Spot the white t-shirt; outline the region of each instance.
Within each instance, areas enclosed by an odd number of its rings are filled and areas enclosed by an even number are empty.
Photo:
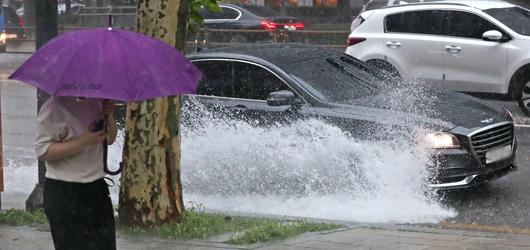
[[[44,103],[39,112],[37,120],[37,130],[38,134],[35,143],[36,154],[39,157],[46,153],[51,144],[57,142],[64,142],[72,139],[78,137],[91,128],[93,122],[103,117],[101,100],[93,99],[76,100],[76,98],[68,97],[52,97]],[[46,162],[46,178],[71,182],[88,183],[106,176],[103,170],[103,143],[86,146],[80,153],[62,159]]]

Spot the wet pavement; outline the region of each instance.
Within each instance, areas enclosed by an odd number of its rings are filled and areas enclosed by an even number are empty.
[[[344,228],[332,231],[303,234],[286,240],[248,245],[232,245],[224,243],[232,234],[228,234],[201,240],[178,241],[149,237],[133,237],[128,235],[118,234],[117,241],[118,249],[138,250],[155,249],[346,249],[405,249],[409,250],[461,249],[493,250],[504,249],[530,249],[530,235],[490,233],[471,231],[437,229],[414,226],[362,225],[350,225]],[[24,226],[17,227],[5,226],[0,226],[0,248],[4,250],[47,249],[53,249],[53,243],[48,229],[42,226],[38,227]]]

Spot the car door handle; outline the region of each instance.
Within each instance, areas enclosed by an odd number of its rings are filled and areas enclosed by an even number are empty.
[[[400,42],[392,41],[388,41],[390,42],[386,42],[386,46],[392,48],[396,48],[401,47],[401,43]]]
[[[457,46],[445,46],[446,51],[447,51],[451,53],[457,53],[461,51],[462,49],[461,47]]]

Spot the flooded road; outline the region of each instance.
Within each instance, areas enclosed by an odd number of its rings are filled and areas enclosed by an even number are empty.
[[[206,116],[202,117],[205,126],[199,131],[183,128],[182,149],[182,166],[186,201],[201,203],[208,209],[336,219],[363,222],[392,223],[437,223],[445,220],[456,223],[477,224],[530,228],[530,219],[528,215],[530,163],[529,128],[525,127],[527,120],[519,111],[516,105],[510,102],[490,101],[511,109],[521,126],[515,129],[519,144],[517,160],[518,171],[480,188],[461,191],[438,193],[422,190],[425,172],[426,159],[419,157],[413,148],[394,148],[383,143],[368,143],[356,141],[346,137],[335,128],[317,120],[284,126],[271,131],[238,123],[215,123]],[[23,208],[25,200],[35,185],[37,178],[36,163],[32,148],[36,113],[36,92],[34,88],[23,84],[2,80],[2,123],[4,154],[5,191],[2,195],[2,208],[17,207]],[[4,79],[28,55],[0,54],[0,79]],[[110,166],[118,164],[121,155],[121,142],[110,148]],[[358,167],[364,174],[363,179],[349,171],[351,167]],[[113,187],[113,199],[116,203],[118,188]]]

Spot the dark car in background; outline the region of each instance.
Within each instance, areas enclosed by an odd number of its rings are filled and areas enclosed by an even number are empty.
[[[488,106],[475,98],[455,92],[425,92],[420,95],[428,97],[420,110],[431,108],[432,112],[416,112],[406,105],[404,109],[396,108],[396,103],[404,102],[403,97],[398,95],[393,102],[386,94],[398,91],[393,88],[384,90],[390,80],[365,63],[339,51],[321,47],[296,44],[252,44],[248,45],[211,49],[188,56],[190,60],[204,73],[194,99],[209,108],[235,112],[233,117],[250,120],[261,125],[274,124],[313,117],[337,126],[354,137],[369,140],[390,139],[394,136],[406,137],[396,131],[407,131],[414,127],[429,128],[423,133],[413,132],[411,138],[407,138],[413,145],[420,143],[428,148],[433,160],[429,170],[432,174],[431,187],[440,189],[463,188],[485,183],[516,169],[514,165],[516,146],[513,118],[507,110]]]
[[[0,52],[6,52],[6,45],[8,40],[17,39],[22,39],[24,36],[24,32],[22,28],[23,24],[22,19],[18,17],[15,10],[7,5],[3,4],[0,10],[0,20],[4,20],[0,25]]]
[[[262,41],[272,41],[275,32],[282,30],[301,30],[305,28],[304,23],[294,17],[284,16],[262,17],[255,14],[241,6],[232,4],[218,4],[222,12],[211,12],[204,8],[199,11],[204,20],[205,25],[207,30],[225,30],[223,31],[210,31],[208,34],[210,41],[219,42],[233,42],[238,43]]]

